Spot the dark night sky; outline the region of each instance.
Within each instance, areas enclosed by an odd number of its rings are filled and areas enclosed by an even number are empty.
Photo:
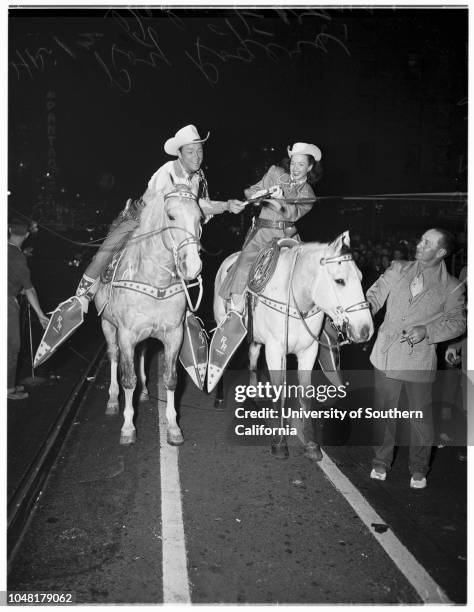
[[[299,140],[317,143],[323,151],[324,178],[318,191],[327,194],[438,190],[442,185],[405,173],[401,153],[406,142],[414,141],[430,147],[437,139],[436,100],[445,100],[451,114],[450,137],[457,152],[466,150],[466,108],[461,101],[467,94],[467,10],[322,10],[317,8],[297,11],[256,10],[197,11],[127,10],[13,10],[9,11],[9,104],[11,165],[18,161],[18,125],[30,125],[30,148],[41,160],[46,144],[45,93],[53,88],[57,101],[57,147],[61,180],[71,188],[93,189],[99,173],[108,170],[115,175],[121,191],[132,196],[141,194],[150,175],[168,158],[163,151],[163,142],[185,124],[194,122],[202,134],[212,131],[205,149],[205,163],[212,195],[240,197],[242,189],[254,178],[255,168],[262,160],[262,146],[275,146],[275,162],[284,155],[287,145]],[[365,172],[363,165],[356,167],[358,154],[368,140],[374,148],[375,159],[388,159],[376,172]],[[423,122],[414,124],[410,109],[421,100]]]

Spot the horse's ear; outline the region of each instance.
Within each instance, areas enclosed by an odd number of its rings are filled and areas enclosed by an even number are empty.
[[[340,253],[343,248],[350,249],[350,240],[349,231],[347,230],[340,235],[331,243],[331,247],[333,248],[336,253]]]
[[[345,247],[350,248],[350,239],[349,230],[347,230],[341,235],[342,237],[342,246],[347,246]]]

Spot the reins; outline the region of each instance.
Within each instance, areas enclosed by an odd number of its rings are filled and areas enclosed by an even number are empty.
[[[163,227],[140,235],[139,239],[150,238],[158,235],[165,250],[172,254],[175,271],[174,271],[159,261],[157,266],[169,273],[172,279],[178,277],[189,308],[193,313],[199,308],[203,294],[202,276],[199,274],[195,280],[187,284],[180,269],[178,257],[179,250],[195,243],[200,248],[200,237],[194,234],[185,228],[178,226],[168,225],[164,218],[166,210],[164,205],[162,211],[162,221]],[[164,197],[164,202],[171,197],[178,197],[190,199],[197,203],[196,197],[192,193],[182,189],[177,189],[168,193]],[[176,245],[171,229],[176,229],[184,232],[189,235]],[[199,286],[199,295],[194,306],[193,304],[188,289],[195,286]],[[170,231],[171,249],[165,242],[163,238],[163,233]],[[166,297],[170,297],[177,293],[171,292]],[[132,288],[124,284],[123,288]],[[144,293],[151,295],[151,293],[145,292]]]

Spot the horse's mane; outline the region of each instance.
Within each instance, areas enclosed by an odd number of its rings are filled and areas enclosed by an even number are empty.
[[[311,251],[313,250],[317,251],[320,250],[325,249],[332,243],[325,243],[314,241],[311,242],[303,243],[300,246],[305,250]],[[343,244],[340,251],[341,255],[351,254],[351,247],[344,243]]]
[[[154,241],[158,239],[159,220],[163,210],[164,202],[164,195],[160,192],[154,192],[148,191],[146,203],[140,213],[140,221],[138,226],[133,232],[127,244],[127,261],[136,269],[140,268],[143,264],[142,259],[147,257],[154,249]]]

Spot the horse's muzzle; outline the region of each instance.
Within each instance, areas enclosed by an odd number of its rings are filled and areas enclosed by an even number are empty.
[[[356,332],[352,326],[348,326],[347,331],[347,335],[351,342],[358,343],[362,343],[368,341],[372,335],[373,331],[373,326],[367,324],[363,324]]]
[[[183,260],[179,265],[179,270],[182,277],[185,281],[191,281],[196,279],[200,273],[202,269],[202,263],[199,259],[199,262],[194,263],[190,266],[187,260]]]

